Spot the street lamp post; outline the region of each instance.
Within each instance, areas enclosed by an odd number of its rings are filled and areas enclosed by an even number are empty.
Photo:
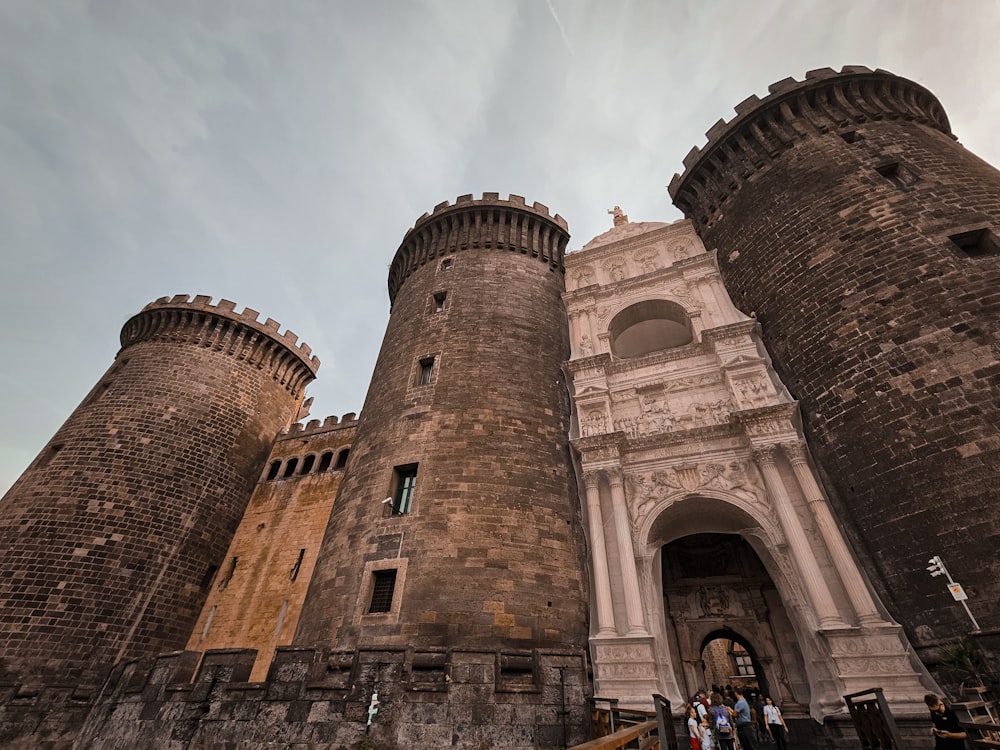
[[[954,599],[961,603],[973,624],[975,632],[981,629],[966,602],[968,598],[962,586],[953,579],[944,564],[940,556],[935,556],[927,560],[929,564],[927,568],[932,577],[942,575],[946,576],[948,583],[948,588]]]

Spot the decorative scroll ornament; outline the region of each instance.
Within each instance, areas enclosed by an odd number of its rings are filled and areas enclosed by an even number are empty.
[[[592,284],[594,276],[593,269],[589,266],[583,266],[575,273],[575,288],[578,289]]]
[[[633,256],[636,262],[642,269],[644,273],[652,273],[656,271],[660,268],[658,252],[654,249],[644,249],[636,252]]]

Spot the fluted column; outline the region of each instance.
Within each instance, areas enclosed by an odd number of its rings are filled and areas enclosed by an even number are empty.
[[[783,444],[782,448],[788,457],[800,486],[812,512],[853,606],[862,624],[876,624],[884,621],[878,610],[866,584],[835,520],[808,463],[805,442],[790,444]]]
[[[771,445],[755,448],[753,454],[762,474],[768,492],[771,498],[792,554],[793,559],[817,614],[821,629],[840,628],[845,626],[837,611],[835,603],[810,546],[798,517],[795,513],[776,464],[776,446]]]
[[[614,517],[624,592],[629,636],[644,636],[648,634],[645,624],[637,573],[628,511],[624,491],[624,479],[621,471],[617,469],[607,471],[614,511]]]
[[[591,471],[584,473],[588,514],[596,605],[596,611],[598,636],[612,636],[616,634],[603,522],[599,492],[599,473]]]

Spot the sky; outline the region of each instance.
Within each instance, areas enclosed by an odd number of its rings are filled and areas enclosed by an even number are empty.
[[[765,96],[770,83],[818,68],[866,64],[914,80],[938,95],[962,144],[989,162],[1000,166],[1000,52],[1000,0],[757,0],[648,0],[290,0],[282,3],[260,0],[0,0],[0,316],[0,493],[13,483],[112,363],[123,323],[151,300],[180,293],[210,295],[261,311],[299,335],[323,362],[310,389],[313,417],[360,412],[389,313],[386,282],[389,264],[405,232],[423,212],[465,193],[514,193],[545,204],[568,220],[574,250],[613,226],[607,209],[619,204],[634,222],[681,219],[665,188],[691,147],[705,144],[704,132],[750,94]]]

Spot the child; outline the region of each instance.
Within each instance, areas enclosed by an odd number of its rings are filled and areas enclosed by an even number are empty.
[[[708,716],[707,715],[702,718],[700,726],[700,745],[702,750],[714,750],[715,744]]]

